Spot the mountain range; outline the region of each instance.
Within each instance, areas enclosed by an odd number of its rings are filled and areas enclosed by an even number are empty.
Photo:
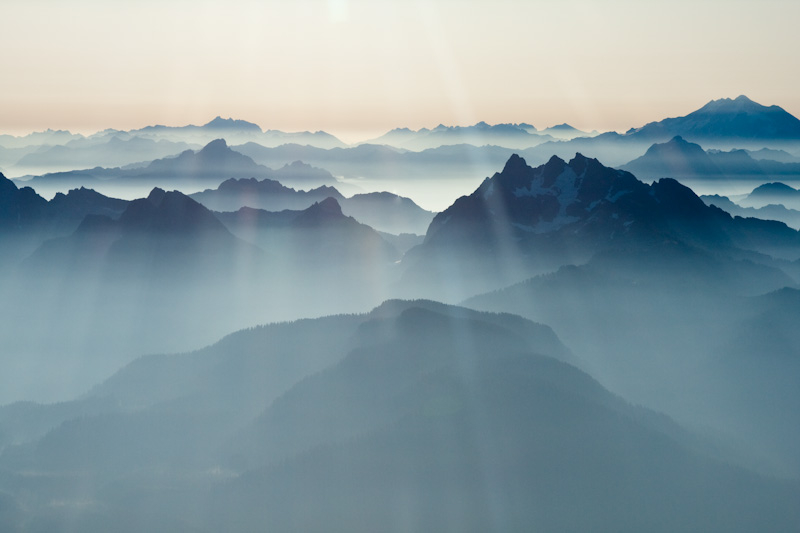
[[[452,144],[417,152],[387,145],[323,148],[290,144],[265,148],[252,140],[266,133],[250,122],[219,119],[199,128],[148,127],[135,138],[185,143],[215,133],[204,148],[123,168],[87,170],[14,181],[0,177],[0,350],[6,364],[0,378],[0,404],[13,399],[48,400],[0,405],[0,530],[7,531],[616,531],[796,531],[800,522],[800,428],[795,419],[800,407],[800,232],[779,221],[754,218],[778,211],[789,218],[797,191],[771,175],[797,165],[785,112],[740,99],[715,101],[696,113],[630,131],[546,143],[515,152],[505,147]],[[465,193],[437,214],[394,192],[341,195],[340,184],[402,191],[394,183]],[[761,185],[745,197],[699,196],[676,179],[702,175],[709,188],[758,168]],[[85,147],[134,139],[111,129],[90,139],[52,131],[43,136]],[[442,137],[511,130],[539,135],[530,124],[480,125],[471,128],[436,128]],[[555,155],[578,146],[604,151],[627,165],[616,169],[582,153]],[[85,187],[94,184],[131,189],[133,200],[117,200]],[[40,195],[50,183],[57,193],[50,202]]]
[[[50,130],[19,137],[0,135],[0,167],[10,176],[37,175],[48,172],[61,172],[91,168],[99,166],[114,167],[146,163],[155,159],[176,155],[188,149],[197,149],[218,138],[223,138],[233,143],[257,142],[265,146],[277,146],[288,143],[308,144],[325,148],[345,146],[340,140],[324,132],[308,132],[288,133],[277,130],[262,131],[258,125],[243,120],[225,119],[218,117],[203,126],[190,125],[178,127],[152,126],[127,131],[107,129],[88,136],[61,131]]]
[[[545,165],[533,169],[519,156],[512,156],[502,171],[487,179],[471,195],[460,198],[449,208],[435,217],[426,235],[425,242],[406,255],[408,281],[412,285],[423,281],[429,290],[454,291],[449,296],[464,296],[506,284],[568,264],[580,264],[602,250],[638,247],[643,248],[674,240],[703,249],[727,253],[749,251],[797,259],[800,255],[800,234],[788,227],[754,219],[736,219],[719,209],[707,206],[689,189],[669,177],[648,185],[627,172],[606,167],[597,161],[578,154],[568,163],[555,156]]]
[[[21,176],[14,164],[24,158],[31,165],[60,165],[30,167],[25,178],[41,193],[47,196],[81,186],[94,188],[105,194],[132,198],[144,195],[154,186],[168,186],[160,181],[164,172],[174,173],[170,186],[189,194],[232,177],[271,177],[291,186],[305,188],[333,183],[320,171],[314,180],[310,169],[285,168],[280,179],[263,168],[229,166],[228,171],[212,177],[198,171],[156,162],[173,148],[178,160],[180,143],[193,148],[221,138],[258,164],[274,169],[300,162],[328,171],[352,189],[346,192],[390,190],[405,196],[432,195],[426,208],[441,210],[461,194],[467,193],[516,152],[534,165],[545,163],[554,155],[566,160],[578,152],[617,167],[632,163],[642,177],[676,177],[662,172],[693,172],[692,177],[745,177],[766,181],[774,180],[774,175],[797,177],[800,152],[800,139],[796,134],[798,119],[776,106],[762,106],[742,96],[735,99],[719,99],[683,117],[669,118],[621,133],[585,134],[565,124],[539,131],[529,124],[477,124],[466,127],[441,125],[429,130],[395,129],[371,143],[348,146],[341,143],[314,142],[302,136],[284,135],[269,131],[258,134],[259,126],[243,121],[219,118],[203,126],[168,127],[156,126],[125,132],[109,129],[88,137],[74,136],[66,132],[50,132],[34,136],[28,141],[9,137],[8,147],[0,146],[0,161],[9,175]],[[677,137],[703,146],[714,163],[692,159],[669,162],[659,155],[659,147],[644,156],[652,148]],[[435,200],[427,184],[447,179],[449,194],[437,193]],[[138,160],[119,169],[96,167],[102,161],[109,166]],[[30,142],[46,142],[50,139],[61,146],[40,145],[18,146]]]
[[[734,99],[725,98],[711,101],[701,108],[682,117],[668,118],[637,128],[632,128],[623,134],[609,131],[593,137],[582,137],[569,140],[543,143],[527,150],[521,155],[533,161],[545,160],[553,154],[567,159],[577,152],[599,159],[612,166],[623,165],[643,155],[655,143],[664,143],[675,137],[681,137],[688,142],[697,143],[709,149],[747,149],[757,152],[765,148],[786,151],[792,159],[800,152],[800,120],[778,106],[763,106],[742,95]]]
[[[73,172],[52,173],[32,178],[24,183],[41,190],[57,190],[66,186],[79,185],[98,186],[121,189],[127,187],[150,189],[154,186],[168,182],[176,186],[192,189],[196,189],[209,184],[217,184],[230,177],[268,176],[271,170],[253,162],[250,158],[230,149],[222,138],[211,142],[198,151],[187,150],[174,157],[157,159],[142,167],[130,168],[98,168]]]

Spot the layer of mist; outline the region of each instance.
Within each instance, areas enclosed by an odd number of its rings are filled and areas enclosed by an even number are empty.
[[[283,133],[220,117],[203,126],[155,126],[128,132],[109,130],[90,136],[51,131],[20,137],[0,136],[0,165],[18,170],[38,165],[50,172],[13,181],[0,174],[0,459],[0,531],[122,531],[797,531],[800,527],[800,426],[800,337],[800,199],[796,186],[800,122],[783,110],[740,98],[715,100],[693,113],[620,133],[585,133],[563,125],[539,131],[525,123],[392,131],[370,142],[349,147],[323,132]]]

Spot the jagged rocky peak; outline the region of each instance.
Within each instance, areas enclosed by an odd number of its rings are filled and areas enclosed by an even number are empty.
[[[488,179],[469,197],[463,197],[435,218],[426,237],[428,242],[446,226],[463,236],[469,233],[490,233],[497,222],[522,235],[556,231],[567,226],[602,214],[603,218],[611,217],[616,221],[622,221],[622,207],[617,203],[647,203],[653,199],[648,197],[650,188],[627,172],[604,166],[599,161],[577,153],[568,163],[555,155],[545,164],[535,168],[530,167],[520,155],[511,155],[501,172]],[[612,212],[617,212],[617,217],[612,217]]]
[[[15,183],[11,180],[7,178],[0,172],[0,194],[4,194],[10,191],[16,191],[18,188]]]
[[[329,197],[321,201],[315,203],[306,209],[294,220],[293,225],[297,227],[314,227],[348,218],[342,212],[341,208],[338,202],[335,198]]]
[[[340,205],[336,199],[332,197],[329,197],[319,202],[315,202],[312,206],[308,208],[309,211],[313,210],[331,216],[329,215],[342,216],[342,211]]]
[[[155,206],[159,206],[162,202],[167,193],[165,190],[158,187],[155,187],[150,193],[147,198],[148,201]]]

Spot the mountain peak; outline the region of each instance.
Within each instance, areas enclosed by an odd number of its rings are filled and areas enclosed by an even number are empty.
[[[554,130],[559,131],[557,130],[570,131],[577,131],[577,129],[567,123],[561,123],[563,124],[558,124],[551,127],[547,128],[547,130]]]
[[[728,98],[723,98],[711,101],[700,109],[698,112],[720,113],[724,114],[729,113],[760,113],[769,108],[758,103],[750,99],[744,95],[740,95],[734,99]]]
[[[205,146],[201,149],[200,154],[212,154],[221,153],[229,151],[229,148],[225,139],[221,138],[220,139],[216,139],[210,142]]]
[[[338,202],[335,198],[329,197],[321,201],[316,202],[305,210],[293,221],[293,225],[297,227],[315,227],[327,224],[341,219],[345,217]]]
[[[316,203],[308,209],[316,207],[317,210],[326,214],[330,215],[334,215],[341,216],[342,212],[340,205],[336,199],[332,197],[328,197],[328,198]]]
[[[524,158],[515,153],[510,156],[510,157],[506,163],[502,172],[503,173],[509,172],[513,173],[528,166]]]
[[[155,187],[150,193],[147,198],[150,203],[156,206],[160,205],[164,198],[166,194],[165,190],[158,187]]]
[[[11,180],[7,178],[0,172],[0,194],[5,194],[11,191],[16,191],[18,188],[16,184]]]
[[[699,109],[682,117],[670,118],[648,124],[628,133],[639,137],[656,141],[665,141],[679,135],[692,142],[743,140],[750,142],[765,139],[800,139],[800,120],[778,106],[765,106],[753,101],[746,96],[740,95],[734,99],[724,98],[710,101]]]
[[[578,164],[584,164],[589,161],[593,159],[592,158],[588,158],[581,153],[580,152],[576,152],[575,156],[571,159],[569,163],[572,167],[573,163]]]
[[[587,167],[592,161],[599,163],[596,159],[591,159],[578,152],[568,163],[569,167],[573,169],[576,174],[581,174]]]
[[[251,130],[261,132],[261,128],[257,125],[243,120],[239,120],[230,118],[224,119],[220,116],[218,116],[203,126],[204,128],[215,129],[226,129],[247,130]]]

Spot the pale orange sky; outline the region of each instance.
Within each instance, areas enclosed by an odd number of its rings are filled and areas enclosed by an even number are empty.
[[[299,0],[291,1],[106,0],[4,0],[0,5],[0,133],[24,133],[49,127],[88,133],[109,127],[127,130],[157,123],[170,125],[203,124],[218,115],[254,121],[265,129],[329,131],[347,141],[361,140],[399,126],[415,128],[478,122],[529,122],[541,129],[564,121],[582,129],[623,130],[666,117],[684,115],[712,99],[745,95],[765,105],[777,104],[800,117],[800,74],[796,54],[800,47],[800,2],[793,0],[646,0]]]

